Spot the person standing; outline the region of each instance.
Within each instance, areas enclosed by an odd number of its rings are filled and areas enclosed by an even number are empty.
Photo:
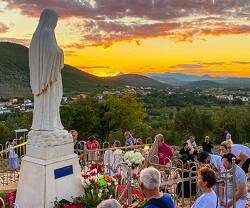
[[[114,154],[114,149],[117,146],[115,141],[112,141],[111,144],[111,148],[113,148],[113,149],[109,149],[105,151],[103,161],[105,167],[104,169],[106,174],[107,174],[111,176],[113,176],[117,174],[117,170],[116,163],[117,163],[116,158]]]
[[[125,142],[127,146],[132,146],[137,144],[137,142],[136,137],[135,139],[129,131],[126,131],[124,134],[124,136],[126,140],[126,142]]]
[[[95,136],[90,136],[87,141],[86,144],[86,146],[88,150],[88,161],[97,161],[98,157],[98,153],[97,150],[100,146]]]
[[[206,136],[204,141],[202,145],[203,151],[210,153],[212,153],[212,150],[214,147],[211,141],[210,140],[209,136]]]
[[[224,133],[224,140],[227,140],[225,141],[230,140],[232,139],[231,135],[228,130],[225,130]]]
[[[194,136],[190,136],[189,139],[188,141],[187,139],[188,146],[190,150],[190,154],[195,155],[197,155],[197,151],[198,153],[197,149],[197,145],[195,141],[195,137]]]
[[[13,139],[10,139],[9,142],[7,152],[8,150],[9,156],[9,170],[11,171],[15,171],[18,167],[18,157],[15,151],[15,143]]]
[[[74,153],[78,155],[80,164],[83,164],[84,162],[84,141],[82,144],[78,139],[78,132],[75,130],[70,130],[70,134],[72,135],[74,146]]]
[[[164,142],[164,137],[162,134],[158,134],[155,136],[155,140],[153,144],[153,145],[149,154],[149,162],[153,163],[157,163],[160,165],[165,165],[170,162],[170,161],[173,156],[174,152],[173,148],[169,145],[165,143]],[[157,159],[157,161],[154,160]]]

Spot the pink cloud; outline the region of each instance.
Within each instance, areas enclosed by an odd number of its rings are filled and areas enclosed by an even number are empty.
[[[209,0],[97,0],[93,1],[83,0],[45,0],[41,1],[33,0],[3,0],[7,2],[7,9],[19,9],[22,14],[30,16],[39,16],[41,12],[44,8],[52,8],[56,10],[61,18],[75,17],[82,21],[77,22],[72,26],[81,31],[82,35],[80,43],[73,43],[69,46],[78,48],[92,46],[101,46],[108,47],[115,42],[126,41],[134,41],[139,45],[141,39],[156,37],[168,37],[176,41],[191,41],[197,38],[203,38],[209,35],[248,34],[250,25],[247,20],[250,16],[250,2],[246,0],[215,0],[215,5]],[[236,19],[232,24],[232,18]]]

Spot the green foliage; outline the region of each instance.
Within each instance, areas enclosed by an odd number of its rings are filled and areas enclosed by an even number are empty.
[[[98,109],[99,105],[95,99],[87,98],[89,99],[82,99],[77,102],[70,105],[61,107],[61,116],[62,122],[66,129],[70,130],[71,129],[76,129],[79,133],[79,137],[83,139],[91,135],[99,136],[97,130],[99,126],[100,120],[98,116]]]
[[[229,130],[235,143],[244,143],[250,140],[250,136],[249,132],[250,126],[250,108],[244,105],[240,106],[222,107],[218,106],[204,107],[172,107],[156,105],[152,103],[146,103],[133,94],[126,93],[121,95],[110,95],[101,101],[91,96],[61,107],[61,120],[66,130],[75,129],[79,132],[79,139],[85,139],[91,135],[95,135],[99,139],[108,141],[119,140],[123,145],[125,141],[124,136],[124,132],[128,130],[137,138],[141,138],[145,143],[148,138],[153,139],[156,134],[161,133],[166,137],[166,142],[175,145],[179,145],[190,135],[195,135],[199,144],[203,141],[204,136],[209,135],[214,143],[220,143],[223,139],[223,133],[225,129]],[[28,113],[17,113],[6,115],[1,117],[0,126],[0,142],[3,143],[9,138],[14,136],[14,130],[20,128],[30,128],[32,120],[32,112]]]
[[[0,122],[0,144],[5,144],[6,141],[10,138],[11,134],[11,129],[6,126],[4,122]]]
[[[150,130],[150,126],[145,123],[147,115],[145,111],[143,103],[138,99],[135,95],[127,93],[120,96],[114,96],[112,95],[108,96],[104,104],[107,111],[104,113],[104,117],[106,125],[111,130],[109,137],[114,137],[114,135],[118,136],[117,138],[121,138],[120,132],[124,133],[126,130],[131,130],[139,135],[136,136],[142,137],[146,136]]]
[[[203,138],[207,133],[213,129],[213,126],[212,115],[205,112],[200,111],[195,108],[186,108],[176,114],[175,125],[175,130],[182,134],[184,138],[190,135],[194,135],[199,138]]]
[[[113,141],[117,140],[121,142],[122,146],[123,145],[125,144],[125,140],[124,138],[122,129],[118,129],[116,130],[112,130],[110,131],[108,141]]]

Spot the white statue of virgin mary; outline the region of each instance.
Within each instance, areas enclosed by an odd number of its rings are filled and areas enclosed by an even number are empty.
[[[34,34],[32,38],[31,43],[29,50],[30,83],[31,84],[32,92],[34,95],[34,108],[33,115],[32,130],[44,130],[51,131],[65,128],[61,124],[59,109],[63,93],[62,84],[61,74],[61,70],[64,65],[64,57],[62,49],[60,49],[57,43],[54,31],[58,20],[58,16],[56,12],[50,9],[44,9],[40,17],[39,23]]]

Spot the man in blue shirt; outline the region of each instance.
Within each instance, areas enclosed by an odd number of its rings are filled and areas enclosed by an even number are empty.
[[[153,167],[149,167],[142,170],[140,174],[140,186],[142,191],[147,199],[147,202],[144,208],[174,208],[175,206],[173,201],[170,195],[168,194],[164,194],[160,192],[161,175],[159,171]]]

